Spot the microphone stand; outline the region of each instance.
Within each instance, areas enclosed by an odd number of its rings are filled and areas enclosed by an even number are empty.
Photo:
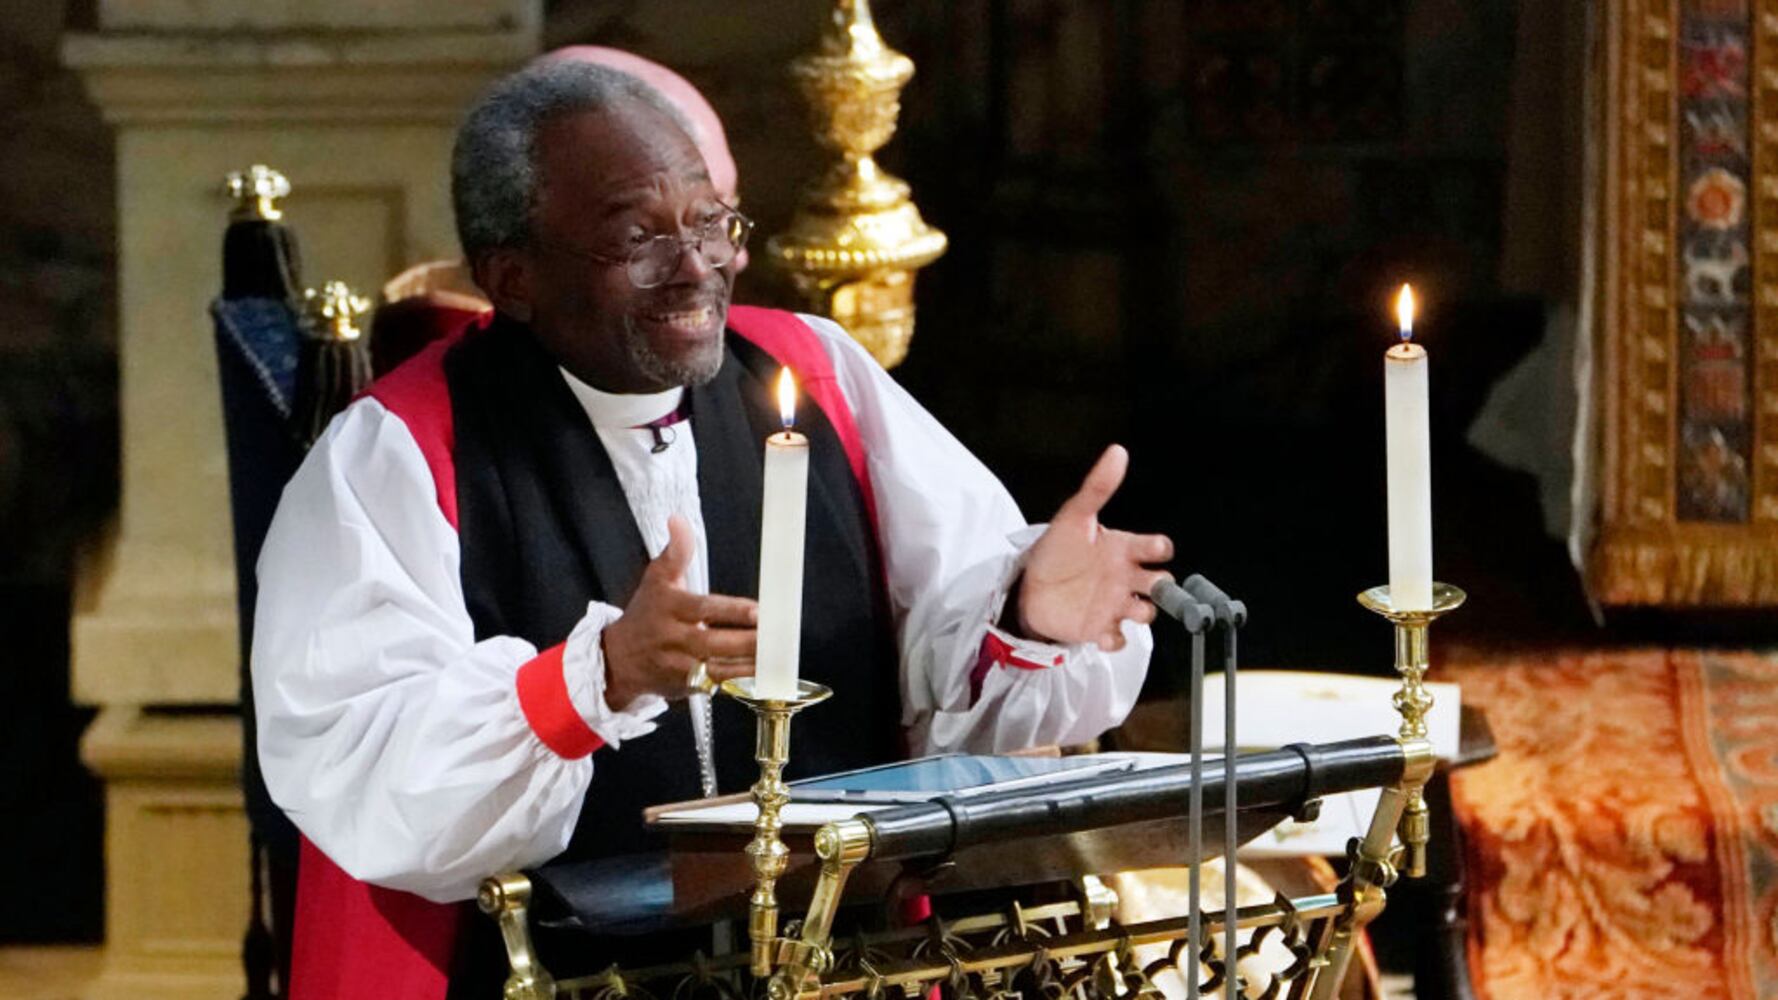
[[[1224,804],[1224,994],[1225,1000],[1238,1000],[1244,993],[1238,971],[1236,852],[1238,847],[1236,758],[1237,754],[1237,632],[1245,625],[1247,614],[1244,603],[1233,599],[1203,576],[1195,574],[1184,581],[1183,590],[1212,610],[1215,627],[1221,631],[1224,641]],[[1201,686],[1202,664],[1194,664],[1194,674]],[[1194,705],[1194,720],[1199,711]]]
[[[1215,623],[1213,610],[1168,578],[1155,582],[1148,595],[1159,609],[1182,624],[1191,638],[1191,669],[1189,681],[1188,738],[1191,777],[1188,808],[1189,872],[1188,938],[1190,997],[1202,997],[1199,967],[1203,945],[1200,878],[1203,847],[1202,801],[1202,761],[1203,743],[1202,722],[1205,667],[1205,635]],[[1232,922],[1233,914],[1226,914],[1224,922]],[[1225,788],[1233,782],[1225,780]]]

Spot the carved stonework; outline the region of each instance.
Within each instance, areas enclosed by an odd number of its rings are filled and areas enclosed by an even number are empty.
[[[1590,566],[1595,592],[1604,603],[1676,606],[1748,606],[1778,604],[1778,74],[1778,0],[1632,0],[1607,6],[1603,65],[1599,65],[1604,162],[1600,192],[1601,327],[1603,368],[1598,388],[1604,418],[1601,535]]]

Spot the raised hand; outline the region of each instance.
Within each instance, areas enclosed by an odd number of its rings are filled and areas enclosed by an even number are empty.
[[[1140,535],[1103,527],[1097,516],[1124,480],[1129,458],[1126,449],[1114,444],[1105,451],[1087,475],[1078,491],[1063,504],[1031,551],[1019,586],[1018,627],[1026,637],[1062,643],[1094,642],[1107,651],[1121,650],[1124,642],[1119,624],[1124,618],[1146,623],[1155,619],[1155,608],[1145,597],[1153,583],[1169,574],[1144,565],[1170,561],[1174,545],[1164,534]]]
[[[669,541],[663,552],[648,565],[622,616],[605,628],[602,638],[606,669],[606,703],[619,711],[641,694],[656,693],[670,700],[686,696],[688,679],[700,661],[706,662],[711,681],[753,674],[756,645],[757,603],[749,598],[692,594],[683,588],[683,576],[697,545],[689,523],[676,514],[668,520]]]

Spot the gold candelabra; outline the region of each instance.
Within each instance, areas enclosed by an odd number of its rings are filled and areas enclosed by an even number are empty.
[[[831,697],[830,687],[799,679],[796,697],[785,699],[758,696],[754,676],[726,680],[719,690],[743,704],[755,713],[757,722],[756,757],[761,772],[750,793],[758,809],[754,837],[745,849],[755,876],[755,888],[750,901],[749,930],[751,945],[751,968],[754,975],[762,978],[773,973],[777,949],[778,911],[775,888],[787,865],[789,852],[781,837],[781,810],[790,798],[781,771],[788,760],[790,725],[794,713]]]
[[[786,273],[811,310],[834,318],[887,368],[899,363],[906,355],[914,326],[913,284],[915,272],[945,253],[947,236],[926,224],[910,197],[909,185],[879,168],[873,154],[894,135],[900,108],[899,93],[915,72],[911,59],[887,46],[874,25],[868,0],[837,0],[819,50],[792,63],[791,73],[811,107],[816,140],[839,159],[809,187],[789,229],[766,242],[767,253]]]
[[[1399,739],[1425,741],[1428,736],[1426,720],[1434,700],[1423,683],[1428,666],[1428,630],[1433,621],[1463,604],[1467,596],[1459,587],[1435,582],[1432,587],[1432,607],[1424,609],[1395,607],[1388,586],[1374,587],[1360,594],[1358,600],[1365,607],[1389,620],[1395,629],[1395,667],[1402,679],[1402,688],[1394,695],[1393,704],[1403,719]],[[1426,866],[1426,848],[1430,838],[1429,820],[1422,784],[1412,788],[1400,821],[1399,833],[1405,857],[1404,873],[1413,878],[1424,877]]]

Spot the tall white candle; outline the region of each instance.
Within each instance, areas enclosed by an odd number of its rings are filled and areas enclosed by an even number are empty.
[[[760,561],[758,634],[755,693],[757,697],[787,699],[796,696],[799,666],[809,448],[807,437],[793,431],[796,387],[787,368],[782,371],[777,388],[785,429],[768,437],[765,450]]]
[[[1396,302],[1402,341],[1385,352],[1385,374],[1387,470],[1387,511],[1389,554],[1389,582],[1391,602],[1398,609],[1423,610],[1432,608],[1432,537],[1428,374],[1427,351],[1411,341],[1415,304],[1410,286],[1404,285]]]

